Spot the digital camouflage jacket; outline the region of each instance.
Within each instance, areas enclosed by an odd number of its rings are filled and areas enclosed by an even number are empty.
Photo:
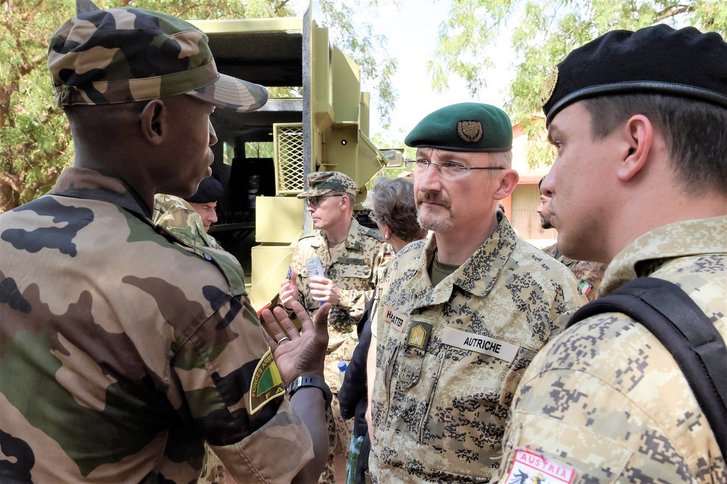
[[[436,238],[430,233],[426,240],[412,243],[399,251],[391,263],[386,276],[387,290],[382,293],[376,317],[377,356],[372,405],[373,435],[370,465],[378,482],[484,482],[498,465],[505,425],[515,388],[537,351],[555,334],[564,328],[570,314],[587,301],[578,293],[575,279],[568,269],[518,237],[505,217],[501,217],[496,230],[471,257],[433,288],[427,270],[436,252]]]
[[[310,435],[283,395],[282,381],[269,355],[259,322],[246,297],[234,293],[213,257],[205,258],[191,251],[164,229],[153,226],[139,200],[120,179],[109,178],[88,169],[66,168],[51,193],[0,216],[0,446],[4,455],[1,480],[48,482],[192,482],[200,473],[205,439],[235,477],[243,482],[288,482],[312,456]]]
[[[669,352],[648,329],[621,313],[604,313],[582,320],[552,340],[536,357],[524,376],[515,398],[504,448],[505,454],[498,482],[511,482],[514,476],[537,476],[542,462],[548,462],[564,476],[572,476],[572,482],[661,482],[718,483],[727,482],[727,468],[711,429],[684,375]],[[727,339],[727,216],[675,223],[657,228],[633,241],[616,256],[609,265],[599,291],[605,296],[630,280],[647,276],[664,279],[679,285],[713,322],[723,339]]]

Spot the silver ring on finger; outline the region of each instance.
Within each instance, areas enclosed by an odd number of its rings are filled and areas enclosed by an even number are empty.
[[[290,341],[290,338],[286,336],[284,336],[277,341],[277,345],[280,345],[285,342]]]

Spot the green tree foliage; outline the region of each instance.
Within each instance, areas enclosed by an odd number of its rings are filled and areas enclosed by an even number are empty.
[[[529,147],[528,159],[532,165],[544,160],[552,161],[554,154],[547,146],[544,140],[541,111],[541,87],[554,66],[573,49],[610,30],[617,29],[636,29],[662,22],[677,27],[692,25],[704,31],[717,31],[724,36],[727,31],[727,3],[717,0],[594,0],[556,0],[549,2],[530,0],[458,0],[452,2],[447,20],[442,23],[435,57],[428,65],[433,78],[434,87],[446,88],[448,79],[453,75],[464,79],[471,94],[475,95],[486,87],[488,79],[496,75],[489,60],[504,38],[510,37],[515,57],[512,61],[515,71],[515,76],[510,87],[511,100],[506,107],[516,122],[521,124],[528,135]]]
[[[46,65],[47,47],[50,34],[75,12],[75,0],[0,0],[0,213],[43,194],[52,186],[61,170],[72,161],[72,144],[66,121],[61,110],[54,107],[53,93]],[[370,26],[353,24],[356,19],[355,11],[339,2],[332,0],[320,0],[319,4],[324,16],[318,24],[328,25],[333,38],[339,40],[338,45],[362,66],[362,73],[381,87],[385,106],[393,104],[396,95],[391,87],[391,80],[396,64],[383,53],[382,39],[367,35],[371,30]],[[295,16],[290,0],[95,0],[95,4],[101,8],[124,7],[139,7],[170,13],[186,19],[255,18]],[[375,5],[375,0],[368,0],[367,6]],[[388,112],[386,107],[381,115],[387,118]]]

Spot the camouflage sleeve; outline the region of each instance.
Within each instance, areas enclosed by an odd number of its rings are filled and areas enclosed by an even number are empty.
[[[373,294],[373,289],[366,290],[348,289],[341,289],[341,298],[338,306],[346,311],[350,317],[359,320],[365,309],[366,304],[371,298]]]
[[[242,482],[250,482],[252,476],[265,481],[289,482],[312,457],[312,440],[303,422],[296,416],[284,394],[284,385],[270,354],[255,312],[245,298],[233,298],[226,303],[186,340],[174,359],[174,378],[180,395],[171,401],[183,399],[187,405],[191,419],[230,473]]]
[[[492,482],[508,483],[524,475],[535,477],[544,461],[560,470],[566,476],[572,473],[576,482],[675,482],[696,482],[700,459],[690,460],[688,453],[707,456],[713,451],[708,447],[694,449],[695,442],[708,443],[710,439],[700,421],[701,414],[687,383],[669,355],[649,332],[622,315],[612,313],[589,319],[560,335],[541,351],[527,370],[516,393],[503,446],[503,456],[499,470]],[[670,398],[664,402],[663,392],[653,391],[659,388],[670,388]]]

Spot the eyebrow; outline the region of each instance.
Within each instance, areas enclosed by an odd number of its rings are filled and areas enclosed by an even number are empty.
[[[451,162],[455,162],[467,164],[470,164],[470,160],[466,158],[467,152],[462,152],[452,151],[435,148],[425,148],[429,150],[427,155],[420,153],[420,149],[417,150],[415,159],[429,159],[431,162],[431,158],[435,151],[442,153],[438,158],[444,161]]]
[[[558,126],[554,123],[552,123],[548,126],[547,133],[548,133],[547,138],[548,142],[552,143],[554,134],[557,135],[559,132]]]

